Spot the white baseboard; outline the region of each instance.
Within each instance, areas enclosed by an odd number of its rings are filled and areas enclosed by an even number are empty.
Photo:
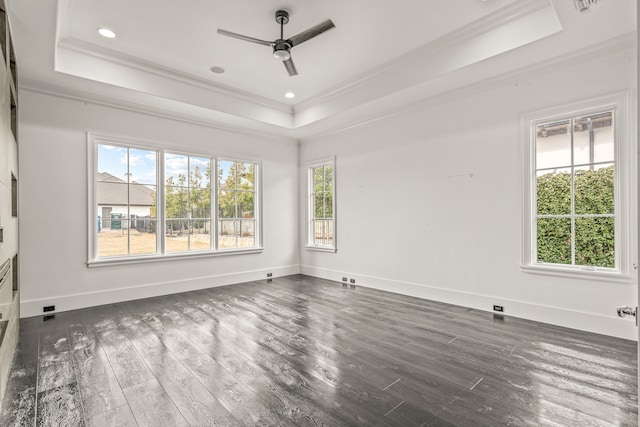
[[[52,298],[25,300],[21,301],[20,313],[22,318],[43,315],[42,307],[55,305],[56,311],[45,314],[53,314],[66,311],[101,305],[184,292],[228,285],[233,284],[265,279],[267,272],[271,272],[274,278],[300,273],[299,265],[292,265],[251,271],[194,278],[184,280],[147,284],[138,286],[114,289],[96,292],[65,295]]]
[[[343,277],[347,276],[356,280],[357,286],[367,287],[410,296],[478,309],[492,313],[493,304],[499,304],[506,307],[505,315],[561,326],[606,335],[637,341],[638,337],[638,331],[634,321],[630,319],[623,319],[616,316],[607,316],[550,306],[539,305],[521,301],[424,285],[344,272],[312,266],[300,265],[300,273],[311,276],[340,282]]]

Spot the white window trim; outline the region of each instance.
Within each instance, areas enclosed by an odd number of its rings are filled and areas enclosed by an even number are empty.
[[[307,201],[306,206],[306,239],[305,248],[308,250],[333,253],[337,252],[337,216],[336,203],[337,187],[336,158],[333,156],[307,162],[306,165],[307,192],[306,197]],[[333,170],[333,186],[332,209],[333,215],[333,245],[321,245],[312,243],[313,241],[311,222],[313,206],[313,201],[311,195],[313,192],[313,178],[311,175],[311,168],[326,165],[331,165]]]
[[[633,137],[635,125],[630,92],[624,92],[522,115],[522,117],[522,209],[522,272],[595,280],[631,282],[636,275],[633,269],[637,254],[637,212],[633,207],[637,205],[636,164],[636,141]],[[536,235],[534,207],[535,185],[533,174],[535,170],[535,126],[542,122],[590,114],[604,110],[613,110],[615,123],[615,202],[616,221],[615,226],[615,268],[604,268],[537,263],[536,258]]]
[[[184,259],[260,253],[264,251],[262,233],[262,163],[260,159],[217,155],[203,152],[197,153],[192,153],[148,141],[88,132],[87,137],[87,193],[88,207],[87,211],[88,227],[87,267],[93,267],[154,262],[178,259]],[[218,249],[217,234],[217,172],[211,174],[214,181],[212,188],[212,235],[215,241],[211,249],[176,253],[165,253],[165,238],[157,238],[157,247],[158,253],[97,258],[97,206],[95,198],[97,194],[97,182],[95,178],[97,171],[97,148],[98,144],[105,144],[152,151],[157,152],[156,177],[157,182],[156,197],[156,203],[157,207],[156,212],[157,230],[164,230],[166,226],[164,211],[164,181],[165,153],[178,154],[210,158],[217,171],[218,161],[222,160],[255,163],[256,167],[255,185],[256,193],[256,204],[254,208],[257,216],[255,233],[256,245],[248,248],[232,248]]]

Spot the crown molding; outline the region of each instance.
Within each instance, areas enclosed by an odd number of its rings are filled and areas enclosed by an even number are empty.
[[[181,113],[168,107],[185,108],[184,103],[164,99],[169,106],[165,108],[148,105],[152,103],[156,103],[157,99],[149,99],[149,103],[136,102],[117,97],[105,96],[92,91],[79,90],[29,79],[21,78],[19,87],[21,92],[28,92],[82,102],[105,107],[118,109],[151,116],[238,134],[274,141],[297,142],[295,138],[289,135],[287,129],[282,129],[273,125],[268,128],[250,119],[243,119],[210,110],[202,107],[188,106],[191,111]],[[220,117],[211,117],[212,113]],[[150,95],[141,94],[142,98]],[[235,120],[235,124],[230,124]]]
[[[604,57],[626,51],[636,55],[637,32],[634,31],[587,47],[569,54],[560,55],[553,58],[507,72],[497,76],[450,90],[431,96],[427,96],[416,102],[410,103],[401,108],[368,115],[336,126],[321,130],[299,140],[302,145],[315,142],[320,138],[346,133],[370,126],[382,121],[421,110],[435,103],[448,102],[463,99],[489,91],[494,88],[500,87],[513,82],[532,78],[538,75],[547,73],[572,64],[587,62],[596,58]]]
[[[457,30],[447,34],[427,44],[414,49],[400,57],[387,62],[378,67],[361,74],[347,81],[294,105],[293,109],[295,115],[316,105],[328,102],[344,96],[371,83],[375,79],[383,75],[392,74],[403,68],[406,63],[418,57],[429,57],[442,52],[454,46],[473,39],[481,35],[509,24],[548,7],[554,8],[549,0],[518,0],[493,13],[471,23]]]
[[[219,95],[233,97],[242,101],[293,115],[293,109],[289,105],[224,85],[219,84],[148,61],[118,52],[104,47],[71,37],[58,40],[56,50],[63,49],[83,55],[117,64],[135,70],[180,82],[188,85],[207,90]]]

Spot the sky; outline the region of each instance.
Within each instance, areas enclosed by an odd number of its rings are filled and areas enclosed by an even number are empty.
[[[157,155],[155,151],[122,147],[102,144],[98,144],[98,172],[106,172],[122,180],[127,181],[127,173],[131,174],[129,180],[148,185],[157,185],[156,181]],[[208,182],[205,176],[205,172],[210,162],[210,158],[165,153],[165,180],[173,176],[173,181],[177,183],[179,174],[187,175],[188,170],[194,171],[199,166],[202,177],[201,187],[206,187]],[[221,160],[219,163],[222,170],[222,177],[223,183],[229,173],[230,167],[233,162]]]

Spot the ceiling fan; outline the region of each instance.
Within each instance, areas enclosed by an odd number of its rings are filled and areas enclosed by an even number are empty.
[[[277,59],[282,61],[291,77],[298,74],[291,57],[291,49],[294,47],[335,27],[334,23],[329,19],[290,38],[284,39],[283,28],[289,21],[289,12],[282,10],[278,10],[275,14],[275,20],[280,26],[280,38],[273,41],[267,41],[227,31],[219,28],[216,33],[223,35],[259,44],[268,46],[273,48],[273,56]]]

